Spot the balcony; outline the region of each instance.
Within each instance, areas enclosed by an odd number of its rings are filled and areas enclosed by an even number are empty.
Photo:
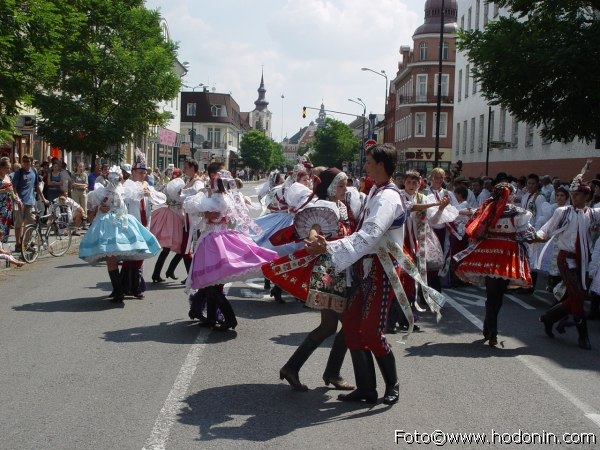
[[[424,95],[410,96],[398,95],[398,104],[437,104],[437,95]],[[441,99],[442,104],[453,104],[453,96],[442,96]]]

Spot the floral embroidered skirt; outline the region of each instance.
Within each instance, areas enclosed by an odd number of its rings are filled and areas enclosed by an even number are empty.
[[[285,291],[305,302],[307,306],[317,309],[330,309],[342,313],[347,309],[348,301],[346,294],[346,281],[345,272],[336,273],[329,254],[314,256],[309,255],[305,249],[301,249],[290,255],[279,258],[271,263],[262,266],[263,275],[279,286]]]
[[[457,265],[455,273],[461,280],[479,286],[485,286],[485,277],[500,278],[509,280],[508,288],[528,288],[532,286],[531,274],[526,252],[523,246],[514,240],[504,239],[488,238],[469,247],[453,257]]]

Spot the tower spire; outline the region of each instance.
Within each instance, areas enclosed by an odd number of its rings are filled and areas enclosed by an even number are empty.
[[[267,107],[269,103],[265,98],[266,90],[264,86],[264,67],[262,67],[261,70],[261,78],[260,85],[257,91],[258,91],[259,95],[257,100],[254,103],[256,107],[255,110],[262,111],[263,111],[268,108]]]

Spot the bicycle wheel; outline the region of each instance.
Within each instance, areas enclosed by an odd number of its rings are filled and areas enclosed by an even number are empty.
[[[64,255],[70,248],[72,237],[70,227],[61,227],[54,221],[49,227],[46,233],[48,248],[50,254],[56,257]]]
[[[24,260],[28,263],[33,263],[38,257],[42,248],[42,239],[40,233],[35,225],[29,225],[24,228],[23,234],[21,240],[21,253]]]

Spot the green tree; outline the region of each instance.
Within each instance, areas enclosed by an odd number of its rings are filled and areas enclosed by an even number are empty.
[[[33,105],[38,108],[43,119],[37,131],[53,144],[74,151],[81,151],[92,155],[109,156],[110,149],[146,132],[149,124],[160,125],[168,120],[168,113],[156,110],[157,102],[177,97],[181,82],[174,70],[176,59],[176,44],[165,40],[161,30],[159,12],[145,9],[143,0],[82,0],[71,4],[75,13],[85,16],[85,21],[74,22],[69,25],[63,38],[63,48],[58,64],[60,75],[52,89],[36,92],[33,99]]]
[[[271,141],[261,130],[252,130],[243,134],[240,143],[240,153],[245,165],[256,171],[259,170],[266,171],[271,168],[272,146]]]
[[[30,103],[32,93],[41,88],[51,86],[59,70],[58,64],[64,43],[65,29],[84,20],[84,16],[77,13],[71,9],[67,2],[47,0],[0,0],[0,141],[11,140],[14,132],[14,120],[22,106]]]
[[[472,76],[480,82],[482,94],[493,105],[500,104],[519,120],[542,127],[542,136],[552,140],[572,140],[580,137],[588,142],[600,136],[600,91],[598,87],[598,75],[600,71],[600,26],[599,13],[600,1],[556,0],[537,1],[525,0],[499,0],[497,5],[510,8],[512,15],[489,22],[484,30],[464,31],[459,33],[458,48],[466,54],[473,67]]]
[[[271,139],[271,152],[270,165],[269,169],[276,168],[280,168],[285,167],[287,163],[285,157],[283,153],[283,144],[278,143]]]
[[[352,161],[356,158],[357,154],[356,150],[359,146],[360,140],[354,137],[352,129],[347,125],[340,121],[327,117],[325,127],[317,128],[312,146],[314,150],[310,157],[311,161],[317,166],[322,165],[328,167],[333,167],[342,168],[342,161]]]

